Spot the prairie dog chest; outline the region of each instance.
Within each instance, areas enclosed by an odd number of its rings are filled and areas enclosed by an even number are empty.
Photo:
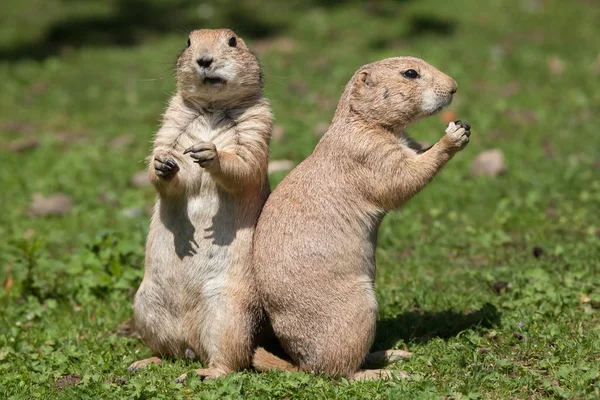
[[[218,150],[221,151],[233,146],[237,143],[236,121],[224,110],[206,110],[191,121],[185,129],[185,134],[180,136],[179,145],[184,149],[199,142],[210,142],[214,143]]]

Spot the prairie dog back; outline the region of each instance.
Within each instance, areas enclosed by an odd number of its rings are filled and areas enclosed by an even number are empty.
[[[450,126],[441,140],[428,150],[416,149],[404,130],[412,123],[435,113],[451,102],[457,87],[453,79],[422,60],[412,57],[397,57],[365,65],[358,69],[345,87],[331,125],[311,155],[292,171],[277,187],[268,200],[259,219],[254,241],[254,268],[264,307],[275,334],[291,361],[278,361],[258,350],[254,366],[266,365],[291,370],[315,371],[336,377],[367,379],[392,376],[387,370],[359,370],[365,360],[402,358],[409,354],[396,350],[367,355],[374,340],[378,306],[374,292],[375,258],[378,228],[387,211],[400,207],[426,186],[445,163],[468,143],[470,125],[458,121]]]

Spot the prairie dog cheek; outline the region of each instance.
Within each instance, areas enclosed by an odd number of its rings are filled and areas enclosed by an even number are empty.
[[[232,81],[237,75],[237,70],[233,62],[229,62],[222,67],[217,69],[216,71],[219,75],[221,77],[227,81]]]
[[[421,108],[422,112],[427,114],[432,113],[438,109],[441,105],[439,99],[434,90],[429,89],[422,93]]]

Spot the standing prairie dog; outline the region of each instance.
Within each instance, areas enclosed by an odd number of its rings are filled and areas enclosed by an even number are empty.
[[[292,361],[286,362],[259,348],[253,361],[257,369],[273,368],[319,372],[327,375],[361,380],[392,376],[388,370],[360,370],[363,362],[386,358],[396,359],[411,355],[401,351],[378,352],[367,356],[374,339],[378,306],[374,291],[376,242],[379,225],[386,213],[401,206],[426,186],[443,166],[469,142],[470,126],[463,122],[451,123],[442,139],[426,151],[420,150],[404,131],[411,123],[437,112],[450,103],[457,88],[456,82],[421,59],[401,56],[362,66],[346,86],[331,125],[311,155],[288,175],[271,194],[262,211],[254,237],[253,263],[264,308],[279,342]]]
[[[129,370],[136,370],[154,362],[161,362],[161,356],[197,358],[209,367],[195,372],[202,376],[213,378],[250,366],[255,337],[260,323],[261,308],[257,294],[251,283],[251,251],[253,234],[260,211],[269,193],[267,174],[268,148],[272,126],[272,115],[269,103],[263,96],[261,71],[257,60],[238,36],[230,30],[194,30],[177,62],[177,92],[171,99],[155,138],[153,151],[149,159],[150,178],[159,193],[152,218],[146,246],[145,275],[134,301],[135,326],[156,357],[134,362]]]

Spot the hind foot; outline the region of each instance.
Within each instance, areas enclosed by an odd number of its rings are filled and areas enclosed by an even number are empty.
[[[412,353],[402,350],[389,350],[385,351],[380,351],[371,353],[367,355],[363,364],[363,368],[367,369],[372,368],[379,368],[386,365],[396,362],[403,359],[407,359],[412,357]]]
[[[129,366],[128,370],[131,372],[135,372],[139,370],[144,368],[153,363],[156,364],[161,364],[163,360],[157,357],[153,357],[145,359],[136,361]]]
[[[204,368],[202,369],[197,369],[193,371],[203,380],[210,380],[215,379],[224,376],[228,374],[224,371],[219,369],[213,368]],[[186,380],[189,373],[185,373],[178,377],[175,381],[175,383],[184,383]]]
[[[391,380],[397,377],[408,378],[410,377],[406,372],[402,371],[395,371],[379,369],[373,369],[369,370],[360,370],[354,374],[351,380],[358,381],[386,380]]]

